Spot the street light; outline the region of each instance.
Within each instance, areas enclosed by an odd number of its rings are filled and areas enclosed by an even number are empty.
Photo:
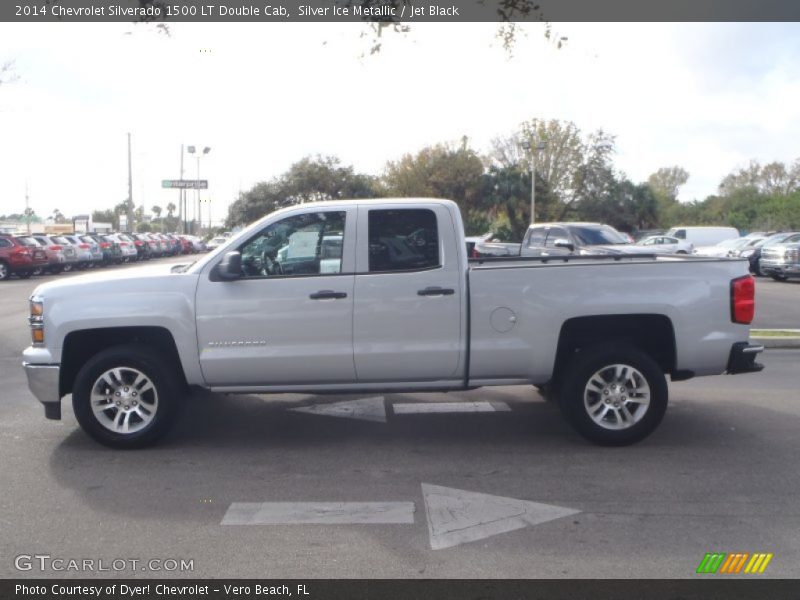
[[[530,223],[535,224],[535,179],[536,159],[538,151],[543,150],[547,147],[546,141],[539,139],[535,132],[532,137],[534,144],[531,144],[531,139],[524,137],[520,140],[520,146],[527,152],[531,152],[531,214]]]
[[[196,154],[197,164],[197,176],[196,178],[198,182],[196,190],[197,213],[198,228],[201,229],[202,225],[199,181],[200,179],[200,163],[201,153],[197,151],[197,147],[193,146],[188,146],[188,152],[191,154]],[[210,146],[205,146],[202,151],[202,156],[207,155],[211,150]]]

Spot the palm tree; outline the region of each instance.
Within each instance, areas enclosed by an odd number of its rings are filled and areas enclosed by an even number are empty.
[[[151,207],[151,211],[155,214],[157,220],[160,216],[162,210],[161,206],[155,205]]]
[[[174,203],[170,202],[171,203],[168,203],[166,207],[167,211],[169,217],[171,217],[176,209],[176,205]]]

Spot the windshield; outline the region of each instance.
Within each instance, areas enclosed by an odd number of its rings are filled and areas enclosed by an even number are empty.
[[[569,228],[573,236],[583,245],[589,246],[594,245],[602,245],[625,244],[630,243],[625,237],[612,227],[606,225],[589,227],[587,226],[572,226]]]

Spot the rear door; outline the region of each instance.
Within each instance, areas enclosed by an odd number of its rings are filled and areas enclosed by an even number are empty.
[[[461,239],[455,231],[451,215],[445,206],[435,204],[411,207],[401,205],[360,205],[358,217],[358,237],[353,326],[355,367],[359,382],[414,382],[458,379],[463,373],[461,349],[464,345],[462,328],[463,292],[456,239]]]

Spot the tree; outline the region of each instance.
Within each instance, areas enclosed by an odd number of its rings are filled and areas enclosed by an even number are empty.
[[[167,211],[167,215],[170,217],[172,216],[176,209],[176,205],[174,203],[170,202],[171,203],[168,203],[166,207]],[[160,208],[159,210],[159,215],[160,213]]]
[[[66,218],[61,212],[58,208],[53,210],[51,217],[54,222],[58,224],[62,224],[67,222]]]
[[[649,176],[647,183],[655,197],[658,204],[658,222],[663,226],[668,226],[676,223],[676,216],[680,211],[680,204],[678,200],[679,189],[689,180],[689,173],[684,169],[678,166],[660,168]]]
[[[775,161],[762,166],[757,160],[751,160],[747,166],[736,169],[726,176],[719,185],[719,192],[721,196],[729,196],[740,190],[747,188],[752,188],[764,194],[772,194],[787,195],[800,190],[800,159],[797,159],[788,169],[784,163]]]
[[[517,134],[493,139],[493,149],[490,158],[493,163],[502,167],[516,166],[530,173],[535,158],[537,183],[536,220],[553,221],[563,220],[575,210],[575,203],[582,199],[586,200],[591,190],[591,184],[599,179],[601,170],[611,168],[611,159],[615,146],[615,137],[601,130],[585,135],[573,122],[533,119],[522,124]],[[540,199],[538,194],[540,177],[549,193]],[[528,149],[523,148],[522,142],[527,142]]]
[[[647,182],[656,197],[662,197],[669,200],[677,200],[680,189],[688,180],[690,175],[686,170],[678,166],[659,168],[656,172],[650,175]]]
[[[117,229],[119,225],[118,217],[114,210],[109,210],[97,211],[98,210],[92,212],[92,221],[95,222],[106,223],[110,223],[114,229]]]
[[[482,190],[484,167],[481,159],[475,151],[468,147],[468,139],[464,137],[460,146],[456,147],[448,144],[440,144],[423,148],[416,155],[406,154],[397,161],[387,162],[383,179],[387,194],[391,196],[408,197],[430,197],[451,199],[458,204],[465,219],[466,231],[473,233],[483,233],[486,229],[474,229],[472,221],[476,219],[481,222],[481,215],[474,214],[481,208],[478,203]]]
[[[339,159],[330,156],[307,157],[293,164],[287,172],[267,182],[259,182],[246,192],[241,192],[236,200],[231,204],[226,222],[228,228],[248,223],[280,208],[310,201],[322,201],[345,198],[364,198],[383,195],[375,177],[356,173],[352,167],[341,166]]]
[[[160,218],[161,213],[162,209],[159,205],[155,205],[151,207],[151,212],[155,215],[156,219]]]
[[[152,231],[151,225],[148,223],[144,222],[137,224],[136,231],[139,233],[144,233]]]

